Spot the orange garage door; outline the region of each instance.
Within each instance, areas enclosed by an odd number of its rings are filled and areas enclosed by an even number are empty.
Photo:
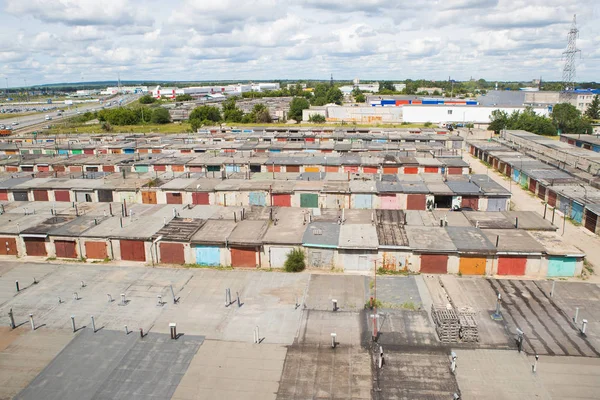
[[[527,259],[523,257],[499,257],[498,262],[498,275],[525,275],[525,272]]]
[[[86,258],[94,259],[98,259],[102,260],[108,258],[107,250],[107,246],[106,242],[93,242],[89,241],[85,242]]]
[[[461,256],[459,266],[459,270],[461,274],[466,275],[484,275],[486,266],[486,258],[477,257]]]
[[[232,247],[231,250],[232,266],[234,267],[251,268],[255,268],[257,264],[256,259],[256,252],[254,248],[238,248]]]
[[[448,255],[443,254],[422,254],[420,258],[421,260],[420,273],[447,273],[447,269]]]

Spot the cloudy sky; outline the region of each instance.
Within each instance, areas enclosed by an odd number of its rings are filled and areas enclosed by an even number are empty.
[[[292,0],[0,0],[0,14],[3,28],[0,34],[0,83],[4,86],[6,76],[11,86],[63,82],[73,82],[116,79],[118,74],[125,80],[228,80],[305,78],[326,79],[333,73],[335,79],[447,79],[528,80],[542,76],[546,80],[560,80],[568,29],[575,13],[580,31],[578,43],[583,55],[577,61],[577,80],[582,81],[600,81],[600,0]]]

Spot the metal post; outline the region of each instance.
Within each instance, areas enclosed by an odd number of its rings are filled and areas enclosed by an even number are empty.
[[[379,346],[379,354],[378,363],[380,370],[383,366],[384,360],[384,356],[383,347],[381,346]]]
[[[588,322],[587,319],[583,319],[582,322],[581,334],[584,335],[585,335],[586,327]]]
[[[336,338],[336,333],[331,333],[331,344],[332,348],[334,348],[335,349],[337,345]]]
[[[143,329],[142,328],[138,329],[140,330],[140,336],[142,340],[144,337]]]
[[[241,307],[241,303],[240,299],[239,292],[236,292],[237,300],[238,307]]]
[[[32,331],[36,330],[35,329],[35,326],[33,316],[34,315],[30,313],[29,316],[31,327]]]
[[[554,207],[552,211],[552,224],[554,224],[555,214],[555,212],[556,208]]]
[[[546,219],[547,207],[547,202],[544,206],[544,213],[543,218]]]
[[[126,303],[125,294],[122,293],[121,296],[121,305],[125,305]]]
[[[177,300],[175,296],[174,290],[172,285],[170,285],[170,287],[173,299],[174,304],[178,303],[177,302]]]
[[[128,331],[128,329],[127,325],[123,326],[125,327],[125,331],[127,335],[131,332]]]
[[[171,339],[177,339],[176,324],[177,323],[171,323],[169,324]]]
[[[79,300],[79,297],[77,292],[74,292],[73,295],[74,300]]]
[[[524,337],[524,332],[518,328],[517,329],[517,335],[518,333],[517,342],[517,346],[519,354],[522,350],[522,346]]]
[[[535,358],[535,360],[533,365],[532,366],[532,372],[535,373],[537,372],[537,365],[539,358],[539,357],[536,353]]]
[[[107,294],[109,304],[111,302],[113,302],[113,299],[111,295],[109,294]]]
[[[451,372],[454,373],[455,373],[456,367],[456,363],[457,357],[456,353],[452,351],[451,354]]]
[[[58,303],[61,304],[62,302],[62,300],[60,296],[58,298]]]
[[[75,318],[76,317],[72,315],[71,318],[72,328],[73,332],[76,332]]]
[[[162,301],[162,297],[161,295],[157,295],[157,304],[158,306],[162,306],[163,305]]]
[[[13,313],[12,308],[11,308],[8,313],[9,318],[10,322],[10,325],[11,329],[15,329],[16,327],[14,320],[14,316]]]
[[[83,280],[81,282],[81,288],[85,288],[86,286]]]
[[[553,280],[552,285],[551,291],[550,293],[550,297],[553,297],[554,292],[555,288],[556,281]]]
[[[336,299],[332,299],[332,308],[333,312],[336,312],[338,310],[337,301]]]
[[[17,280],[15,281],[16,287],[16,291],[19,292],[20,290],[19,285],[19,281]]]
[[[93,333],[96,333],[95,321],[94,316],[91,316],[91,320],[93,331]]]
[[[575,314],[574,319],[573,317],[573,321],[576,325],[578,321],[579,307],[576,307]]]

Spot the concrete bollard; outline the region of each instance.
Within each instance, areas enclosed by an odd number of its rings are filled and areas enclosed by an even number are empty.
[[[91,320],[93,331],[93,333],[96,333],[95,321],[94,316],[91,316]]]
[[[555,288],[556,281],[553,281],[552,284],[551,292],[550,293],[550,297],[553,297],[554,292]]]
[[[33,317],[33,313],[32,315],[30,312],[29,317],[32,331],[35,331],[35,325]]]
[[[535,373],[537,372],[537,365],[539,358],[539,357],[536,353],[534,363],[532,366],[532,372]]]
[[[15,329],[16,327],[14,320],[14,316],[13,313],[12,308],[11,308],[8,313],[9,318],[10,322],[10,325],[11,329]]]
[[[331,333],[331,347],[335,349],[337,345],[336,338],[336,333]]]
[[[576,307],[575,314],[574,319],[573,317],[573,322],[574,322],[576,326],[578,322],[579,307]]]
[[[76,332],[75,318],[76,317],[72,315],[70,318],[71,318],[72,329],[74,333],[75,332]]]
[[[121,295],[121,305],[124,305],[122,306],[126,305],[126,300],[125,295],[123,292]]]
[[[581,334],[584,335],[585,335],[585,333],[588,321],[586,320],[588,319],[583,319],[582,321]]]
[[[74,300],[79,300],[79,297],[77,292],[74,292],[73,295]]]
[[[338,309],[337,301],[336,299],[332,299],[332,308],[333,312],[336,312]]]
[[[15,281],[16,289],[17,293],[20,291],[19,282],[18,280]]]
[[[169,324],[170,332],[171,339],[177,339],[177,336],[176,323],[171,323]]]
[[[128,326],[126,325],[124,326],[125,330],[127,336],[130,332],[128,329]]]
[[[111,302],[113,302],[113,299],[111,295],[109,294],[107,294],[109,304]]]

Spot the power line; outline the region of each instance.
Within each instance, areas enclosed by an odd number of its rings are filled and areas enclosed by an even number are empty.
[[[568,42],[567,49],[563,53],[565,61],[562,79],[565,91],[573,90],[575,85],[576,70],[575,59],[575,54],[582,52],[577,48],[576,41],[579,35],[579,31],[576,25],[576,15],[574,15],[572,24],[568,34]]]

